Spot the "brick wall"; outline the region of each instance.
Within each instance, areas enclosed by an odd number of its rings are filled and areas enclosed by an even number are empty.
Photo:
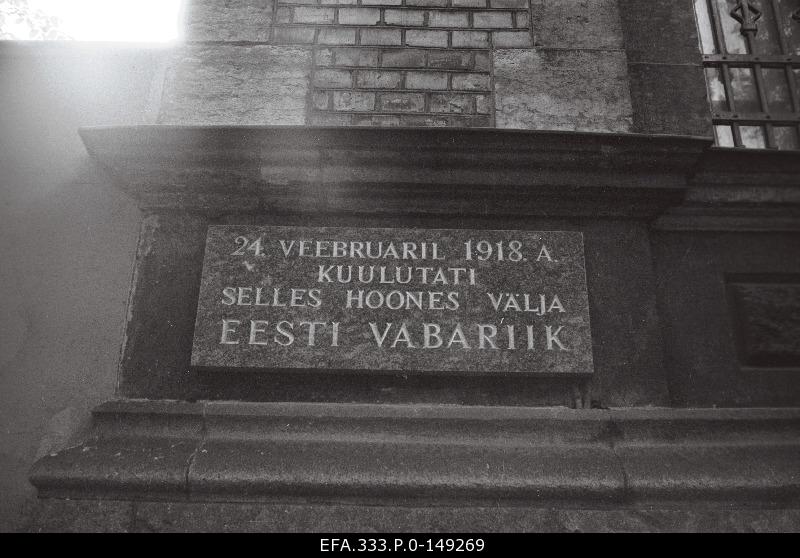
[[[309,44],[314,48],[310,118],[311,123],[323,125],[480,126],[487,127],[493,125],[491,50],[493,46],[532,46],[528,0],[316,0],[278,0],[273,35],[274,44]]]
[[[287,124],[384,126],[441,126],[598,131],[628,131],[632,122],[626,64],[616,0],[189,0],[186,15],[186,45],[178,49],[166,70],[160,122],[190,124]]]

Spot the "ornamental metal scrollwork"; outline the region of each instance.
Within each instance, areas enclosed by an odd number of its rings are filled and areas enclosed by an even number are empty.
[[[744,36],[751,32],[754,36],[758,31],[757,22],[762,16],[762,12],[748,0],[739,0],[736,5],[729,13],[741,26],[740,31]]]

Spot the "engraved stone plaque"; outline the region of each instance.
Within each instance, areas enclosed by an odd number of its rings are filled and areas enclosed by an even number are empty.
[[[577,375],[593,373],[592,351],[582,233],[555,231],[327,228],[247,226],[210,226],[208,233],[192,352],[192,365],[208,369],[306,369],[524,375]]]

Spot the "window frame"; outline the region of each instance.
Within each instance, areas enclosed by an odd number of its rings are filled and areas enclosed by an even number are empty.
[[[717,147],[754,148],[747,145],[742,136],[742,127],[760,126],[764,144],[764,149],[800,150],[800,52],[794,52],[785,34],[778,25],[776,33],[781,54],[764,55],[756,53],[754,42],[761,16],[751,11],[748,18],[741,15],[753,7],[758,11],[770,9],[777,25],[783,16],[777,0],[738,0],[734,9],[739,9],[740,16],[736,19],[731,13],[723,14],[716,0],[695,0],[694,5],[695,16],[698,28],[702,58]],[[768,102],[764,70],[782,69],[787,86],[792,112],[771,111]],[[760,111],[745,112],[736,108],[732,71],[739,68],[750,70]],[[729,17],[735,19],[749,54],[728,53],[722,17]],[[716,69],[724,91],[726,111],[713,106],[712,87],[709,69]],[[775,132],[776,126],[794,128],[794,147],[781,147],[778,143]],[[711,29],[703,29],[698,11],[704,4]],[[714,51],[708,54],[702,32],[710,33]],[[800,35],[800,8],[788,16],[798,27],[797,31]],[[730,143],[720,141],[720,128],[730,130]]]

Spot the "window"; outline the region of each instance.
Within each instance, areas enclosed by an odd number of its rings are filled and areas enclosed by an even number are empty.
[[[800,0],[694,0],[706,78],[717,145],[723,147],[734,147],[800,150],[800,11]]]

